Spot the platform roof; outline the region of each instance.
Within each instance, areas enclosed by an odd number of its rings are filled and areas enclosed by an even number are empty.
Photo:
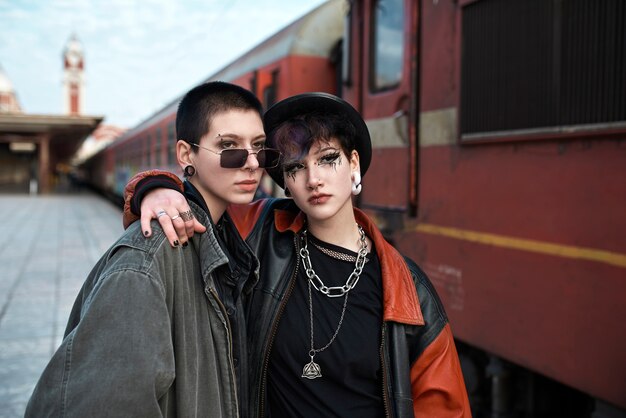
[[[91,134],[104,118],[100,116],[65,116],[53,115],[0,113],[0,142],[39,142],[42,137],[48,136],[50,140],[50,149],[59,162],[69,158],[75,153],[87,136]]]

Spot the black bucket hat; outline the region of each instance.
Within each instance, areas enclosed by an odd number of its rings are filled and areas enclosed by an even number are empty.
[[[282,123],[298,116],[313,112],[340,115],[346,118],[355,126],[356,134],[354,141],[355,148],[359,155],[361,177],[363,178],[371,162],[372,146],[369,131],[362,117],[349,103],[338,97],[327,93],[319,92],[313,92],[292,96],[276,103],[267,110],[264,115],[264,124],[267,137],[266,145],[271,148],[275,148],[273,141],[273,131]],[[267,169],[268,175],[284,190],[284,180],[281,165],[272,169]]]

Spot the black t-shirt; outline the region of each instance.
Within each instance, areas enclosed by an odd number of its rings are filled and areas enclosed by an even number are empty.
[[[350,291],[342,325],[336,338],[329,347],[315,355],[314,361],[320,366],[322,377],[311,379],[302,377],[303,367],[310,362],[310,328],[308,280],[301,262],[295,285],[281,318],[270,357],[268,380],[268,400],[269,414],[274,417],[379,417],[384,415],[381,361],[382,293],[380,265],[374,249],[372,248],[357,285]],[[354,268],[356,263],[340,260],[320,251],[316,245],[356,257],[356,253],[318,240],[309,233],[308,248],[313,268],[326,286],[343,286]],[[314,318],[314,347],[319,350],[329,342],[339,323],[345,297],[328,298],[311,286]]]

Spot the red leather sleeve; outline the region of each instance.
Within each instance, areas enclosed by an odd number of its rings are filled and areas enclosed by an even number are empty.
[[[123,225],[125,229],[135,221],[140,218],[130,210],[131,205],[131,201],[135,192],[135,188],[140,181],[148,177],[155,176],[167,176],[179,185],[181,193],[183,192],[183,185],[180,179],[174,174],[166,171],[158,170],[148,170],[137,174],[129,181],[125,187],[124,194],[124,202]]]
[[[428,346],[412,367],[411,372],[412,393],[415,417],[444,418],[454,417],[471,418],[471,412],[458,356],[449,324],[447,324],[436,339]]]

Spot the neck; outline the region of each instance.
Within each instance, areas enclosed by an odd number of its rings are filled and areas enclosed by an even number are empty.
[[[350,250],[356,252],[360,249],[360,235],[351,205],[348,210],[343,214],[338,214],[329,219],[323,220],[307,219],[307,228],[314,236],[321,240]]]
[[[214,224],[218,223],[226,209],[225,205],[215,202],[215,198],[213,196],[202,194],[210,213],[210,216]]]
[[[218,223],[226,209],[226,205],[221,200],[216,198],[215,196],[200,188],[191,180],[187,180],[192,184],[203,199],[209,211],[210,218],[214,224]]]

